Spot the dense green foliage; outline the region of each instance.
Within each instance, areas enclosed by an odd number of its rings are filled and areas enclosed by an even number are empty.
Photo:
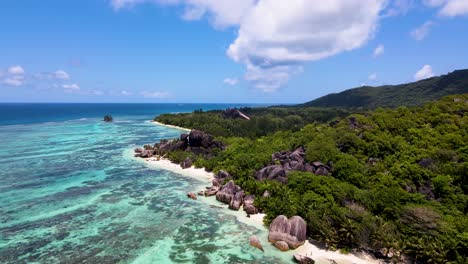
[[[343,117],[349,114],[347,110],[293,107],[268,107],[266,108],[240,108],[241,111],[251,117],[251,120],[224,118],[221,110],[210,111],[204,112],[199,110],[192,113],[166,114],[160,115],[154,119],[161,123],[202,130],[214,136],[221,136],[226,137],[235,136],[255,138],[267,135],[277,131],[289,130],[296,131],[302,128],[307,124],[315,122],[325,122],[333,119],[337,117]]]
[[[281,213],[288,216],[299,215],[306,220],[310,236],[327,244],[331,248],[358,248],[380,252],[396,252],[394,259],[402,252],[424,262],[442,263],[449,261],[455,263],[467,263],[468,250],[468,94],[447,98],[415,108],[402,107],[392,110],[378,109],[370,114],[353,114],[353,119],[345,118],[331,124],[310,124],[301,129],[276,132],[260,138],[236,137],[220,137],[229,147],[209,160],[199,157],[194,164],[214,171],[225,170],[231,173],[239,185],[247,192],[256,195],[256,204],[267,213],[268,222]],[[271,153],[283,150],[293,150],[299,146],[306,146],[306,161],[333,162],[331,176],[321,176],[305,172],[289,172],[287,185],[274,181],[256,181],[253,176],[255,172],[271,162]],[[213,117],[211,126],[225,125],[224,120]],[[189,124],[208,120],[190,121],[196,114],[181,117]],[[260,197],[266,189],[272,195],[267,198]],[[176,153],[181,161],[185,154]]]
[[[415,106],[430,101],[437,100],[448,95],[461,94],[468,93],[468,70],[458,70],[446,75],[441,76],[406,84],[398,85],[389,85],[377,87],[371,87],[367,86],[351,89],[340,93],[330,94],[304,104],[301,106],[314,107],[336,107],[359,108],[394,107],[403,106]]]

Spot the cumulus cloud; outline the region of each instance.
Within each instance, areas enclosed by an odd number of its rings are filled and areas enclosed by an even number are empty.
[[[58,70],[54,72],[44,72],[35,74],[34,77],[41,80],[61,80],[66,81],[71,79],[71,77],[68,73],[63,70]]]
[[[373,56],[375,58],[379,57],[379,56],[384,54],[384,46],[385,45],[381,44],[379,45],[374,49]]]
[[[415,0],[393,0],[387,2],[387,7],[385,12],[383,16],[386,17],[390,17],[400,15],[404,15],[408,13],[415,5]]]
[[[148,98],[153,98],[162,99],[170,97],[170,94],[167,92],[161,92],[157,91],[155,92],[148,91],[144,91],[140,93],[143,97]]]
[[[54,72],[54,77],[57,79],[65,80],[69,80],[70,79],[70,75],[66,72],[62,70],[58,70]]]
[[[414,80],[418,81],[424,79],[430,78],[434,76],[434,74],[431,66],[429,65],[425,65],[419,70],[418,70],[414,76]]]
[[[225,78],[223,81],[224,83],[232,86],[237,84],[238,83],[238,79],[236,78]]]
[[[133,93],[125,90],[122,90],[121,93],[122,95],[127,96],[133,95]]]
[[[430,32],[435,23],[431,21],[427,21],[419,27],[411,31],[410,35],[416,40],[423,40]]]
[[[7,69],[5,73],[1,72],[0,73],[0,78],[5,78],[1,80],[0,79],[0,83],[2,83],[8,86],[11,86],[16,87],[24,85],[25,81],[25,71],[21,66],[17,65],[16,66],[12,66]]]
[[[80,90],[80,89],[79,85],[78,85],[74,83],[75,84],[64,84],[63,83],[62,88],[69,90]]]
[[[148,3],[153,3],[163,5],[184,5],[184,11],[181,17],[186,20],[198,20],[204,17],[208,17],[214,26],[218,28],[222,28],[230,26],[236,26],[240,24],[242,19],[248,13],[258,0],[178,0],[111,0],[112,7],[116,10],[132,7],[137,4]]]
[[[369,75],[368,78],[369,80],[373,81],[377,79],[377,73],[373,73]]]
[[[227,55],[236,62],[243,63],[246,67],[245,79],[252,81],[255,87],[268,92],[276,90],[283,85],[295,74],[302,71],[302,64],[308,62],[315,61],[359,48],[366,44],[373,36],[376,30],[381,13],[387,5],[387,0],[331,0],[327,1],[315,0],[235,0],[111,0],[112,5],[116,10],[146,2],[157,3],[163,5],[182,5],[185,9],[183,17],[189,20],[196,20],[207,16],[215,27],[222,27],[233,26],[238,28],[236,38],[227,50]]]
[[[431,7],[438,7],[440,8],[439,13],[440,16],[443,16],[450,17],[468,15],[468,1],[466,0],[423,0],[424,4]]]
[[[9,68],[8,69],[8,73],[14,75],[23,75],[25,72],[23,68],[19,65],[15,65],[17,66],[12,66]]]
[[[6,77],[3,81],[3,83],[9,86],[16,86],[14,87],[22,86],[24,83],[24,76],[20,75],[11,75],[13,76]]]

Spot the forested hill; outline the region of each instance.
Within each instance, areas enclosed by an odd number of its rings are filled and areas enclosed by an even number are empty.
[[[411,83],[396,85],[390,85],[375,87],[366,86],[347,90],[339,93],[331,94],[297,106],[308,107],[331,107],[354,108],[371,108],[386,107],[413,106],[420,105],[426,102],[437,100],[448,95],[468,93],[468,69],[451,72],[448,74]]]

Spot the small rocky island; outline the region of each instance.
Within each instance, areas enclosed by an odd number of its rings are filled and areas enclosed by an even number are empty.
[[[113,117],[110,115],[105,115],[103,119],[104,122],[113,122]]]

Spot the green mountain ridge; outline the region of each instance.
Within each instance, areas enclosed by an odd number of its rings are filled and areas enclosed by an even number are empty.
[[[430,78],[411,83],[396,85],[388,85],[376,87],[367,86],[350,89],[339,93],[333,93],[305,103],[296,105],[298,107],[324,107],[357,108],[371,109],[381,107],[388,107],[393,108],[401,106],[414,106],[421,105],[426,102],[437,100],[448,95],[468,93],[468,69],[454,71],[448,74]]]

